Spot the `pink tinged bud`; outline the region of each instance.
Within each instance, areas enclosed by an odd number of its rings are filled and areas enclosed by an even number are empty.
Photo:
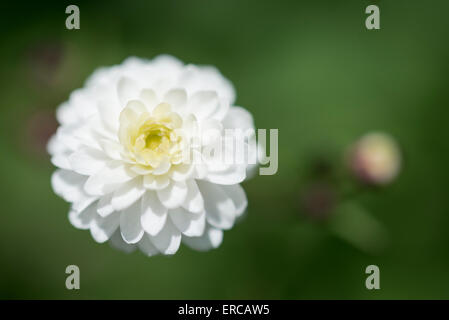
[[[383,133],[370,133],[361,137],[354,145],[351,149],[349,155],[349,167],[353,175],[363,183],[375,185],[385,185],[393,181],[400,171],[401,161],[401,156],[399,148],[394,138],[387,134]]]

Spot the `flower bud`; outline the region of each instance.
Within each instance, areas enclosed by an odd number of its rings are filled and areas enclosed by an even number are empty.
[[[356,178],[365,183],[375,185],[385,185],[393,181],[400,171],[401,161],[401,156],[399,148],[395,140],[390,135],[383,133],[370,133],[361,137],[354,145],[351,149],[349,155],[349,168]]]

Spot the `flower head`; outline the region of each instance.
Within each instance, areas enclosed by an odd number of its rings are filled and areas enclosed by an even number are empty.
[[[235,94],[231,83],[214,68],[186,65],[171,56],[160,56],[152,60],[129,58],[120,65],[97,70],[87,81],[84,87],[73,92],[68,100],[57,109],[57,116],[60,126],[48,145],[53,164],[58,167],[52,177],[52,185],[55,192],[71,204],[69,220],[77,228],[90,230],[93,238],[98,242],[110,241],[114,246],[129,251],[139,247],[146,255],[165,254],[175,254],[182,242],[195,249],[204,250],[218,247],[222,243],[223,230],[232,228],[235,221],[246,209],[247,203],[246,195],[239,184],[246,178],[247,162],[231,162],[215,157],[211,160],[202,154],[203,149],[224,140],[226,129],[254,129],[252,117],[245,109],[234,106]],[[252,136],[245,139],[245,147],[250,144]]]

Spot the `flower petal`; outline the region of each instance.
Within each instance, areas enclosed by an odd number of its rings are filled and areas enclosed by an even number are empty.
[[[101,170],[107,161],[109,160],[102,151],[88,147],[83,146],[77,151],[73,153],[69,157],[69,161],[72,169],[76,172],[83,175],[92,175]]]
[[[119,111],[120,109],[115,99],[111,99],[107,101],[98,101],[97,106],[100,118],[105,128],[111,132],[117,132],[119,123],[118,121]]]
[[[187,65],[183,70],[179,82],[179,84],[193,91],[200,89],[211,89],[217,91],[220,97],[224,98],[232,104],[235,99],[235,91],[230,81],[223,77],[219,71],[215,67],[211,66],[203,66]],[[190,92],[189,90],[186,91]]]
[[[245,180],[246,176],[246,169],[245,165],[239,165],[235,164],[230,166],[226,169],[221,171],[212,171],[208,170],[207,176],[203,179],[216,184],[227,185],[231,185],[240,183]]]
[[[120,160],[122,159],[122,155],[123,146],[119,143],[118,142],[107,139],[102,139],[98,141],[100,145],[105,154],[111,159],[116,160]]]
[[[105,217],[115,211],[111,203],[112,199],[113,193],[111,193],[103,196],[102,196],[98,202],[97,207],[97,212],[100,216]]]
[[[213,226],[217,228],[224,229],[229,229],[233,226],[236,215],[236,209],[234,204],[231,198],[226,194],[224,190],[221,186],[203,181],[198,181],[198,185],[200,189],[204,199],[205,203],[205,208],[207,221]]]
[[[137,174],[130,170],[122,163],[118,161],[111,161],[106,163],[105,167],[101,170],[88,178],[84,186],[84,190],[89,194],[94,195],[103,195],[113,191],[119,186],[124,183],[134,178]]]
[[[189,99],[189,111],[195,115],[199,120],[205,119],[211,116],[217,109],[219,103],[217,93],[214,91],[199,91],[195,93]]]
[[[220,98],[222,99],[219,99],[218,106],[216,110],[212,115],[211,117],[218,120],[222,121],[224,119],[228,112],[230,108],[230,104],[228,99],[224,98]]]
[[[155,190],[160,190],[165,188],[169,185],[170,181],[168,177],[166,175],[160,176],[154,176],[150,174],[144,176],[144,180],[143,184],[146,189]]]
[[[134,99],[138,97],[139,89],[137,83],[129,78],[125,77],[123,77],[118,81],[117,88],[117,93],[120,103],[122,106],[126,105],[129,100]]]
[[[92,204],[86,208],[83,211],[79,212],[75,211],[77,210],[71,210],[69,213],[69,220],[73,226],[79,229],[84,229],[82,230],[89,229],[89,228],[96,215],[95,208],[95,204]]]
[[[193,249],[201,251],[205,251],[219,247],[222,242],[223,238],[223,231],[210,226],[207,227],[203,235],[199,237],[188,237],[184,236],[182,241],[187,245]]]
[[[169,186],[161,190],[157,190],[157,194],[159,199],[163,205],[169,209],[177,208],[182,205],[186,198],[187,194],[187,187],[185,182],[174,182],[172,181]]]
[[[156,93],[151,89],[143,89],[140,93],[140,95],[139,96],[141,101],[144,102],[148,110],[152,110],[156,105],[158,101]]]
[[[153,109],[152,114],[153,116],[158,117],[164,116],[170,113],[171,112],[171,108],[170,104],[164,102],[159,104]]]
[[[55,193],[62,197],[62,198],[68,202],[74,202],[78,201],[82,199],[86,196],[84,192],[82,187],[85,182],[87,177],[71,171],[63,169],[58,169],[52,174],[51,181],[52,187]]]
[[[156,255],[160,253],[158,249],[154,246],[150,239],[148,235],[144,234],[144,235],[140,241],[139,240],[138,246],[143,253],[148,256],[152,256]]]
[[[201,236],[205,229],[205,213],[199,214],[193,214],[183,208],[176,208],[178,209],[173,209],[169,211],[170,218],[174,224],[184,235],[189,236]]]
[[[191,113],[184,117],[183,122],[183,128],[186,133],[187,134],[192,137],[193,135],[193,137],[198,135],[199,128],[198,127],[198,122],[195,116],[195,115],[191,114]]]
[[[143,165],[137,164],[130,166],[130,169],[139,175],[144,175],[151,174],[153,170],[151,167],[147,167]]]
[[[154,174],[152,175],[162,175],[166,174],[169,170],[171,166],[170,161],[169,163],[168,159],[164,159],[159,165],[159,166],[154,169],[152,173]]]
[[[243,130],[252,129],[254,128],[254,121],[252,115],[248,111],[243,108],[239,107],[231,107],[223,120],[223,124],[225,128],[238,128]]]
[[[139,242],[142,237],[144,233],[140,220],[141,216],[141,207],[138,201],[131,206],[120,214],[120,229],[123,240],[127,243],[132,244]]]
[[[90,229],[91,234],[95,241],[101,243],[106,242],[117,229],[119,226],[120,221],[120,217],[119,212],[114,212],[106,217],[102,217],[98,215],[94,219],[91,224]]]
[[[109,240],[109,243],[112,247],[130,254],[132,252],[138,247],[134,244],[129,244],[124,241],[120,232],[118,230],[114,232],[114,233]]]
[[[167,207],[163,206],[156,195],[156,192],[152,191],[147,191],[142,198],[141,207],[142,214],[141,219],[141,223],[143,228],[147,233],[151,235],[155,235],[161,231],[164,226],[166,222],[167,214]]]
[[[203,121],[202,120],[201,127],[201,141],[203,145],[209,145],[214,143],[218,143],[220,140],[218,139],[222,139],[222,135],[223,127],[221,122],[215,119],[210,118]]]
[[[204,209],[204,201],[200,191],[195,180],[191,179],[186,181],[187,189],[188,187],[188,192],[185,200],[182,206],[190,212],[195,213],[200,213],[205,210]]]
[[[242,215],[245,210],[246,210],[248,202],[247,199],[244,189],[238,184],[234,185],[230,185],[222,186],[222,187],[225,192],[232,200],[235,206],[236,210],[236,215],[238,216]]]
[[[181,164],[173,166],[172,167],[170,172],[171,174],[171,178],[176,181],[184,181],[191,177],[193,175],[194,169],[194,165],[189,163],[187,164]]]
[[[181,88],[179,89],[173,89],[167,92],[164,96],[163,101],[168,103],[173,106],[175,110],[178,110],[186,103],[187,99],[187,94],[185,90]]]
[[[141,177],[138,177],[128,182],[114,192],[111,203],[114,210],[119,211],[125,209],[129,207],[134,203],[143,195],[146,190],[142,185],[142,181]]]
[[[66,154],[56,154],[52,156],[51,157],[51,163],[55,166],[59,168],[64,169],[71,170],[71,166],[69,161],[68,159],[68,155]]]
[[[72,205],[72,209],[76,210],[77,212],[81,212],[94,202],[98,200],[98,197],[94,197],[84,196],[76,202],[75,201]]]
[[[153,244],[160,252],[164,254],[169,255],[176,253],[179,247],[181,240],[181,234],[179,230],[174,226],[172,222],[168,219],[164,227],[157,235],[153,236],[149,236]]]

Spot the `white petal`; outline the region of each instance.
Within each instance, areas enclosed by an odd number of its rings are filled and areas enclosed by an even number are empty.
[[[204,209],[204,203],[203,198],[199,190],[196,182],[192,179],[186,181],[186,186],[187,184],[188,191],[185,202],[184,202],[182,206],[189,211],[193,213],[200,213],[205,210]]]
[[[169,91],[164,95],[163,101],[168,103],[174,107],[174,109],[178,109],[178,110],[186,103],[187,99],[187,95],[185,90],[183,89],[173,89]]]
[[[140,93],[140,100],[145,103],[146,107],[147,105],[148,110],[152,110],[156,105],[158,102],[157,96],[155,92],[151,89],[143,89]]]
[[[209,171],[204,179],[213,183],[224,185],[231,185],[240,183],[245,180],[246,176],[246,170],[245,165],[236,165],[238,164],[229,166],[226,170],[220,171]]]
[[[138,119],[139,115],[147,111],[146,107],[141,101],[137,100],[130,100],[126,105],[121,111],[119,117],[119,123],[120,123],[118,132],[118,136],[120,141],[123,145],[127,144],[127,140],[128,136],[127,132],[130,125],[132,126]]]
[[[243,214],[243,213],[246,209],[248,203],[246,195],[244,189],[238,184],[234,185],[230,185],[222,186],[222,187],[225,192],[232,200],[235,206],[236,210],[236,215],[239,216]]]
[[[69,161],[68,154],[64,154],[60,153],[61,154],[54,154],[51,158],[51,163],[55,166],[59,168],[64,169],[72,170],[71,166]]]
[[[130,169],[139,175],[144,175],[151,174],[153,170],[151,167],[146,167],[142,165],[138,164],[137,164],[130,166]]]
[[[126,105],[126,103],[130,100],[138,98],[139,88],[137,85],[134,81],[128,78],[124,77],[122,77],[119,81],[117,87],[117,92],[119,100],[122,106]]]
[[[92,175],[101,170],[107,161],[109,160],[102,151],[88,147],[81,147],[79,150],[71,154],[69,158],[69,161],[72,169],[76,172],[83,175]]]
[[[154,176],[150,174],[144,176],[144,180],[143,184],[146,189],[155,190],[160,190],[165,188],[169,185],[170,181],[168,177],[166,175],[160,176]]]
[[[111,203],[114,210],[119,211],[127,208],[137,201],[145,192],[145,188],[143,188],[141,176],[134,179],[128,182],[114,192]]]
[[[92,221],[90,229],[91,234],[95,241],[101,243],[106,242],[117,229],[119,226],[120,220],[120,216],[118,212],[114,212],[106,217],[102,217],[98,215],[96,215],[95,219]]]
[[[162,175],[166,174],[169,170],[171,166],[170,162],[166,159],[162,161],[157,168],[154,169],[152,173],[155,175]]]
[[[152,112],[152,115],[158,117],[164,116],[170,113],[171,111],[171,107],[168,103],[162,102],[155,107]]]
[[[183,243],[184,243],[193,249],[201,251],[204,251],[219,247],[222,242],[223,238],[223,231],[212,227],[208,226],[205,231],[203,235],[199,237],[183,237]]]
[[[212,115],[211,117],[218,120],[222,121],[224,119],[228,112],[230,108],[230,103],[228,99],[219,99],[219,102],[216,111]]]
[[[205,208],[207,221],[213,226],[217,228],[224,229],[229,229],[233,226],[236,215],[236,209],[234,204],[232,200],[225,192],[221,186],[203,181],[198,181],[198,185],[203,196],[205,203]]]
[[[179,230],[175,227],[168,218],[164,227],[157,235],[153,236],[149,236],[151,241],[154,245],[160,252],[164,254],[169,255],[176,253],[179,247],[181,240],[181,234]]]
[[[84,192],[82,187],[85,182],[87,177],[71,171],[63,169],[57,169],[52,175],[51,182],[54,192],[60,196],[68,202],[74,202],[78,201],[82,199],[86,196]]]
[[[90,226],[96,215],[95,208],[95,204],[92,204],[80,212],[74,211],[76,210],[71,210],[69,213],[69,220],[73,226],[79,229],[89,229]]]
[[[231,107],[228,112],[226,116],[223,120],[223,124],[225,128],[237,128],[245,130],[254,128],[254,121],[252,115],[248,111],[243,108],[239,107]]]
[[[234,89],[232,85],[215,67],[209,66],[202,66],[186,65],[183,69],[179,82],[179,84],[193,91],[204,89],[209,89],[217,91],[220,96],[226,98],[231,104],[235,99],[235,93]],[[190,92],[189,90],[186,91]]]
[[[120,229],[123,240],[127,243],[133,244],[138,242],[142,238],[144,231],[142,228],[140,220],[141,216],[141,207],[139,201],[134,204],[127,209],[122,212],[120,216]]]
[[[102,196],[98,202],[97,207],[97,212],[100,216],[105,217],[115,211],[111,203],[112,199],[113,193],[111,193],[103,196]]]
[[[194,94],[189,100],[189,111],[195,115],[199,120],[205,119],[211,116],[217,110],[219,102],[218,97],[215,91],[199,91]]]
[[[117,132],[119,124],[118,120],[119,112],[119,107],[116,102],[116,100],[111,99],[107,101],[102,101],[98,102],[97,106],[100,118],[106,129],[112,132]]]
[[[147,233],[151,235],[155,235],[160,232],[165,224],[167,216],[167,208],[161,204],[159,200],[154,191],[149,191],[144,194],[142,201],[142,205],[141,212],[142,210],[141,223],[143,228]]]
[[[204,233],[205,225],[205,213],[199,214],[193,214],[182,208],[176,208],[178,209],[173,209],[169,211],[169,215],[171,219],[174,224],[184,235],[189,236],[200,236]]]
[[[213,143],[217,143],[221,138],[222,140],[222,131],[223,127],[221,122],[215,119],[210,118],[203,121],[202,120],[201,127],[201,141],[203,145],[208,145]]]
[[[121,156],[123,148],[121,144],[115,141],[114,141],[107,139],[101,139],[100,138],[99,143],[102,149],[109,158],[115,160],[121,160],[123,156]]]
[[[60,154],[65,152],[67,149],[67,147],[58,139],[57,134],[53,134],[50,138],[47,143],[47,150],[50,155]]]
[[[152,256],[156,255],[160,253],[159,251],[153,244],[148,236],[149,235],[144,234],[144,235],[138,244],[139,249],[146,255],[148,256]]]
[[[93,203],[93,202],[98,200],[98,197],[95,197],[85,196],[81,198],[78,201],[73,203],[72,206],[73,209],[79,212],[83,211],[85,209]]]
[[[191,114],[191,113],[184,117],[183,122],[183,128],[186,133],[187,134],[192,137],[194,137],[198,135],[199,128],[198,127],[198,122],[195,116],[195,115]]]
[[[60,145],[65,146],[67,150],[68,149],[73,151],[78,149],[79,148],[81,144],[80,140],[75,137],[75,132],[79,129],[80,125],[78,124],[74,125],[73,123],[73,125],[61,126],[58,128],[56,134],[57,138],[56,138]]]
[[[129,170],[125,165],[118,161],[109,161],[104,168],[97,173],[89,177],[84,186],[84,190],[89,194],[94,195],[103,195],[113,191],[119,186],[124,183],[134,178],[137,174]]]
[[[193,175],[194,178],[199,179],[204,179],[207,177],[208,173],[208,168],[206,164],[203,160],[197,160],[199,161],[195,162],[195,169]],[[202,159],[200,158],[199,158],[197,159]]]
[[[109,244],[114,248],[123,251],[127,253],[133,252],[136,248],[137,246],[134,244],[129,244],[124,241],[120,232],[117,230],[111,237],[109,240]]]
[[[174,182],[172,181],[168,187],[161,190],[157,190],[157,194],[159,199],[163,205],[169,209],[177,208],[182,205],[186,198],[187,194],[187,187],[185,182]]]
[[[139,100],[132,100],[128,101],[125,108],[131,113],[134,115],[132,116],[137,116],[144,112],[146,112],[148,111],[144,103]]]
[[[184,181],[191,177],[193,175],[194,169],[194,165],[192,164],[180,164],[178,165],[172,166],[171,171],[171,178],[176,181]]]
[[[170,55],[166,54],[160,54],[152,60],[152,66],[156,68],[157,68],[158,71],[163,71],[168,73],[175,72],[179,72],[184,66],[183,62],[182,62],[178,59]]]

